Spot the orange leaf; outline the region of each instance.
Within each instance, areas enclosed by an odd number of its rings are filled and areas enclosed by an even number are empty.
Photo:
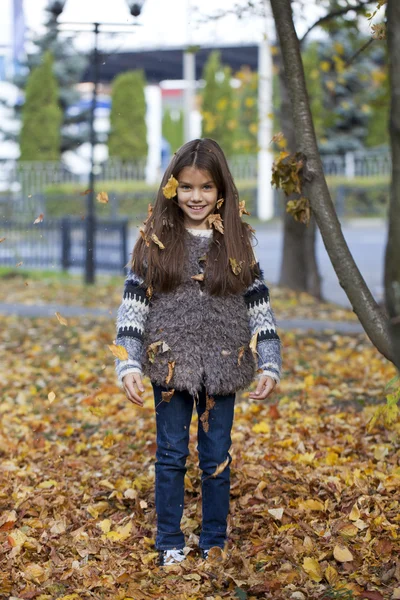
[[[37,224],[38,223],[43,222],[44,217],[45,216],[41,213],[35,220],[33,223],[33,224]]]
[[[81,196],[84,196],[90,194],[92,191],[92,189],[86,189],[85,191],[80,193]]]
[[[113,344],[108,346],[113,355],[120,360],[125,361],[123,360],[128,360],[129,357],[126,348],[120,345]]]
[[[170,382],[173,376],[175,366],[175,362],[177,361],[168,361],[168,374],[166,379],[165,382],[168,385]]]
[[[179,184],[178,182],[173,175],[171,175],[166,185],[162,188],[163,194],[165,198],[170,199],[176,196],[176,191]]]
[[[166,391],[162,392],[162,401],[169,403],[173,396],[175,391],[175,389],[173,389]]]

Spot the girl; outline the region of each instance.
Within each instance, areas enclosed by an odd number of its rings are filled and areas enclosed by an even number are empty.
[[[180,525],[183,512],[185,464],[188,454],[189,432],[194,400],[199,417],[198,436],[199,465],[202,472],[202,528],[199,544],[204,559],[213,546],[223,548],[225,543],[230,490],[231,432],[234,413],[235,392],[250,386],[257,368],[260,375],[256,391],[249,398],[266,399],[279,381],[281,368],[280,342],[266,287],[252,249],[252,228],[241,220],[244,210],[222,149],[215,141],[206,138],[191,141],[182,146],[172,159],[163,177],[154,206],[134,247],[130,272],[126,278],[123,299],[118,311],[116,343],[126,349],[129,359],[116,361],[117,375],[128,399],[139,406],[144,406],[140,394],[143,390],[142,374],[148,376],[153,386],[156,411],[157,445],[155,472],[155,499],[157,519],[156,547],[159,551],[161,565],[178,563],[185,559],[184,538]],[[259,361],[256,366],[252,351]]]

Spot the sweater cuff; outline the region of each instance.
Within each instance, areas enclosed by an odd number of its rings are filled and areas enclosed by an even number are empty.
[[[258,371],[261,371],[261,375],[266,375],[273,378],[278,384],[280,381],[282,362],[281,353],[281,344],[280,340],[272,339],[260,341],[257,345],[258,363]]]
[[[128,361],[119,361],[119,363],[116,367],[116,372],[119,386],[122,388],[123,386],[123,377],[129,373],[139,373],[142,377],[143,375],[141,368],[137,365],[136,361],[126,360]]]

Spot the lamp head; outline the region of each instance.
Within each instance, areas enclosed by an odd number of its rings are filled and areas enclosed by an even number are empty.
[[[145,0],[127,0],[130,12],[133,17],[138,17],[141,13],[142,8]]]
[[[63,11],[65,4],[66,0],[49,0],[47,10],[53,15],[55,19],[57,19]]]

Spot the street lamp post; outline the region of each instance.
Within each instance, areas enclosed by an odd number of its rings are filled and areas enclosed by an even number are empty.
[[[101,23],[95,22],[92,23],[94,35],[93,62],[93,88],[89,124],[91,152],[90,170],[88,186],[86,217],[86,242],[85,265],[85,283],[90,284],[95,283],[95,240],[96,228],[95,205],[95,157],[96,135],[94,124],[95,120],[95,113],[97,101],[99,77],[99,62],[98,35],[100,31],[100,26],[127,26],[127,23]],[[66,0],[49,0],[48,5],[48,10],[54,17],[56,21],[63,11]],[[127,0],[131,15],[137,18],[141,13],[145,0]],[[88,23],[63,22],[63,24],[74,26],[74,31],[88,31],[85,29],[77,29],[76,26],[88,25]]]

